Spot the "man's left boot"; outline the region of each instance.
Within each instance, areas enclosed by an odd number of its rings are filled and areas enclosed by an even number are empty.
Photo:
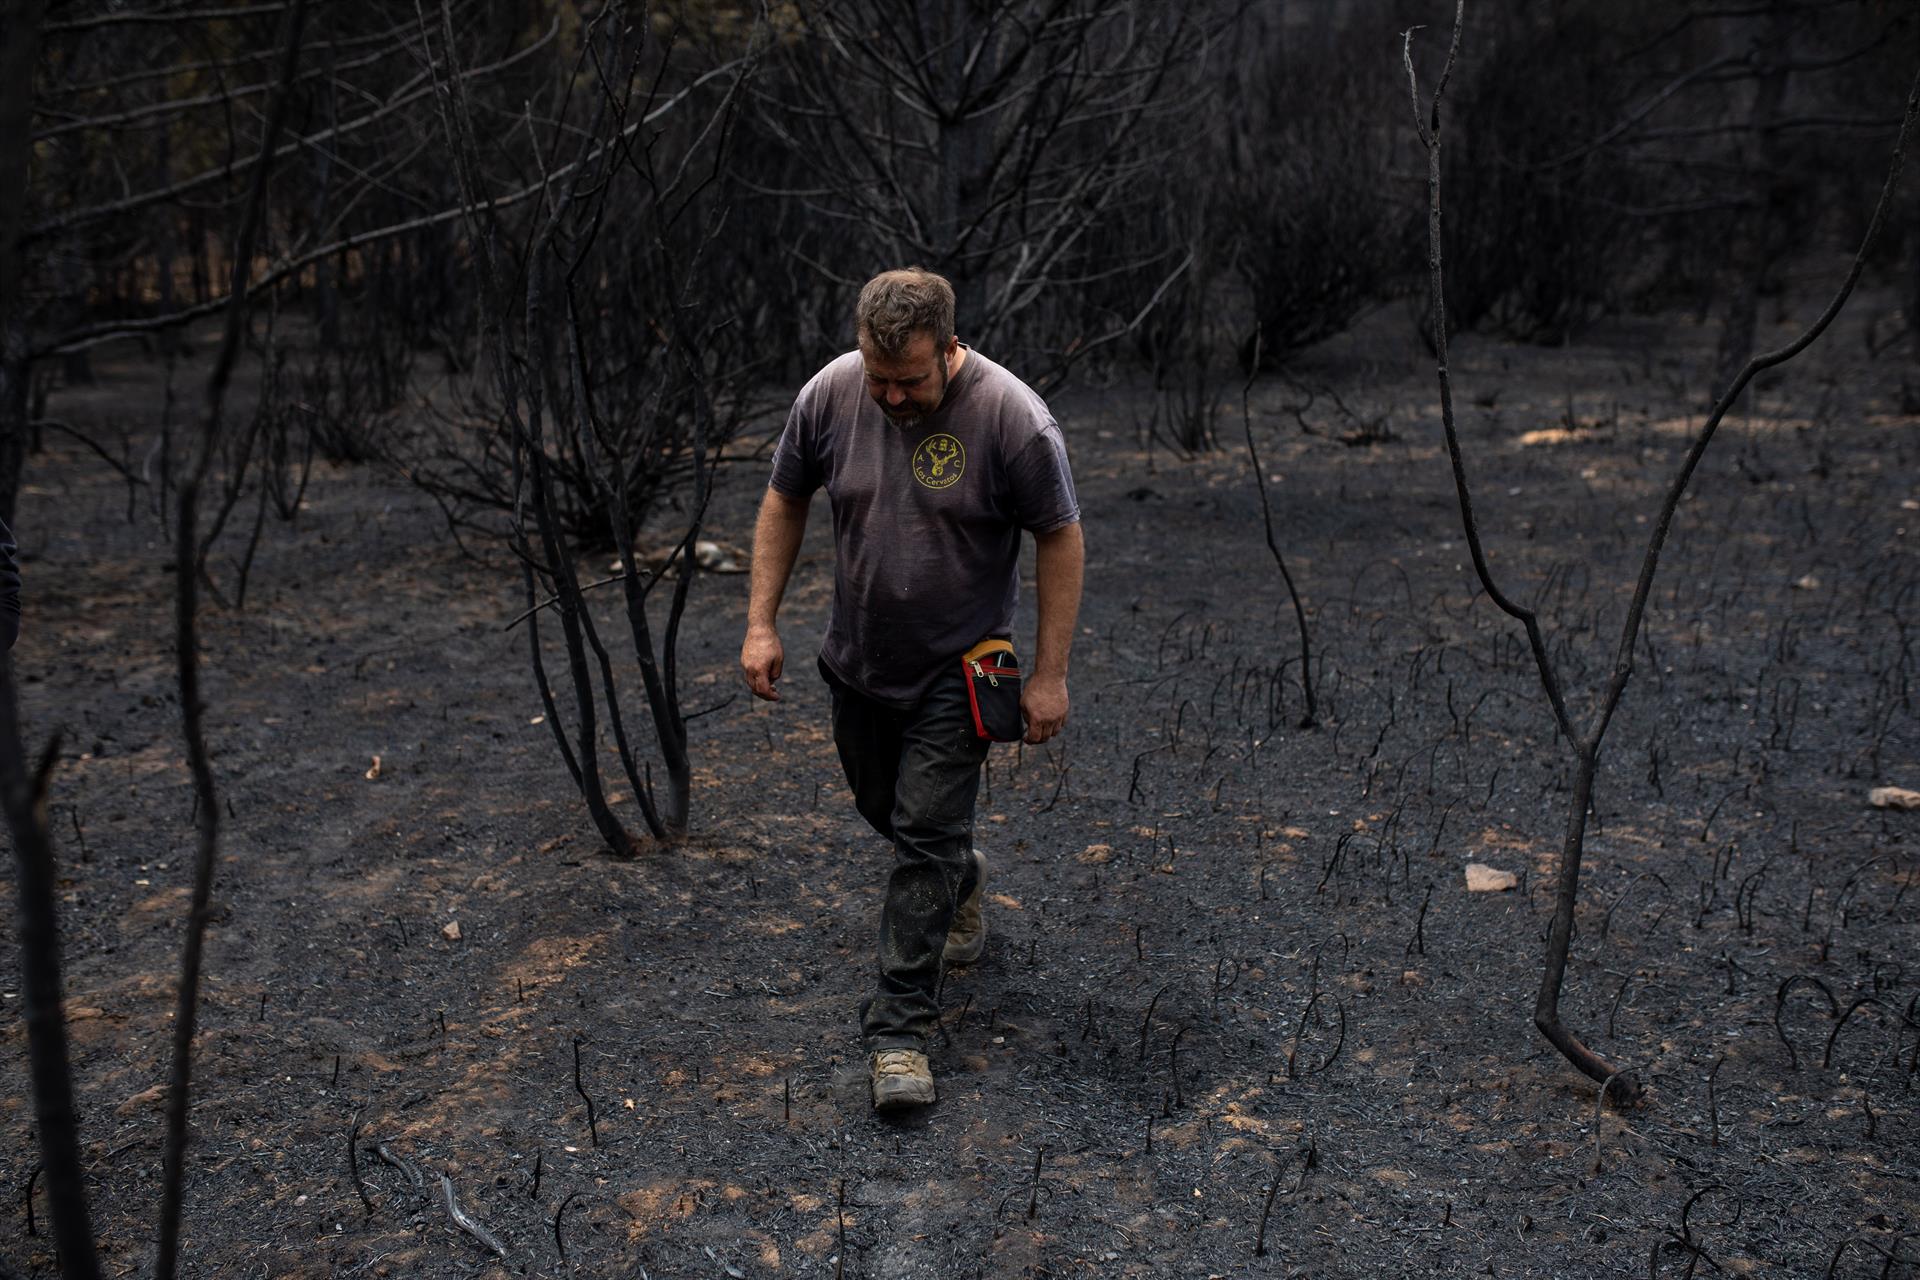
[[[983,954],[986,934],[983,906],[984,889],[987,878],[987,865],[985,857],[977,848],[971,852],[975,863],[976,882],[971,891],[957,908],[945,942],[942,958],[944,964],[950,966],[971,964]]]

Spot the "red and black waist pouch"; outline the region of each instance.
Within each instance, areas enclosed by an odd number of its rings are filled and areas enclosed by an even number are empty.
[[[1022,674],[1012,642],[1001,638],[989,638],[972,647],[962,658],[963,675],[967,689],[974,730],[977,737],[997,742],[1013,742],[1024,738],[1024,720],[1021,710]]]

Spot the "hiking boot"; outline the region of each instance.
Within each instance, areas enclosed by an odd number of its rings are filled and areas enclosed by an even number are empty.
[[[976,871],[976,882],[972,890],[956,909],[944,946],[942,958],[945,965],[967,965],[977,960],[983,952],[986,934],[983,906],[984,888],[987,877],[986,858],[977,848],[972,853]]]
[[[920,1050],[898,1048],[875,1051],[870,1058],[872,1104],[875,1110],[884,1112],[931,1104],[936,1100],[936,1092],[927,1055]]]

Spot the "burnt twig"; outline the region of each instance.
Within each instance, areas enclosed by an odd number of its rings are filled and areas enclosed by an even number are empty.
[[[1144,1062],[1151,1023],[1159,1000],[1171,984],[1165,984],[1155,992],[1148,1005],[1142,1021],[1139,1036],[1138,1060]]]
[[[1725,1062],[1725,1055],[1720,1055],[1715,1058],[1706,1079],[1710,1125],[1710,1145],[1716,1148],[1719,1144],[1719,1131],[1717,1107],[1717,1088],[1716,1084],[1717,1074]]]
[[[1036,1150],[1036,1156],[1031,1181],[1031,1186],[1029,1203],[1026,1211],[1025,1218],[1030,1221],[1035,1217],[1037,1210],[1038,1193],[1040,1189],[1040,1180],[1045,1150],[1044,1146]]]
[[[845,1207],[845,1186],[844,1179],[837,1181],[836,1195],[837,1252],[835,1258],[834,1280],[844,1280],[847,1248],[844,1211]]]
[[[576,1036],[573,1040],[573,1078],[576,1091],[585,1104],[590,1128],[591,1145],[596,1148],[599,1146],[596,1112],[591,1098],[584,1089],[581,1068],[581,1055],[582,1039]]]
[[[377,1143],[374,1148],[375,1153],[382,1161],[399,1170],[407,1177],[414,1191],[421,1194],[425,1194],[425,1181],[423,1173],[415,1162],[394,1152],[384,1143]]]
[[[351,1177],[356,1191],[364,1206],[368,1216],[372,1216],[375,1210],[373,1203],[367,1193],[359,1168],[357,1143],[361,1120],[361,1111],[356,1110],[352,1119],[347,1139],[347,1152]]]
[[[584,1193],[576,1191],[566,1196],[557,1208],[553,1224],[553,1230],[560,1261],[566,1262],[567,1257],[562,1230],[564,1214],[573,1201]]]
[[[1428,911],[1434,886],[1429,881],[1416,918],[1416,924],[1413,936],[1407,945],[1404,955],[1410,956],[1416,953],[1425,956],[1424,935],[1424,919]]]
[[[1264,1241],[1270,1213],[1278,1190],[1281,1173],[1289,1161],[1297,1157],[1303,1157],[1298,1177],[1288,1194],[1293,1195],[1303,1186],[1308,1172],[1314,1167],[1317,1159],[1317,1144],[1311,1138],[1306,1144],[1293,1150],[1275,1169],[1264,1201],[1256,1237],[1255,1257],[1265,1257]]]
[[[1261,335],[1256,329],[1253,358],[1248,379],[1243,388],[1243,423],[1248,452],[1263,513],[1266,543],[1280,573],[1293,605],[1300,639],[1301,677],[1305,708],[1299,728],[1312,729],[1317,723],[1316,697],[1312,678],[1310,641],[1307,621],[1297,588],[1278,545],[1274,530],[1272,511],[1266,488],[1266,477],[1256,448],[1251,424],[1250,391],[1254,377],[1258,370]]]

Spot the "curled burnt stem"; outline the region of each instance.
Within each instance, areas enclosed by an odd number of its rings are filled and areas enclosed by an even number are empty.
[[[366,1190],[359,1168],[357,1140],[359,1135],[361,1120],[361,1111],[356,1110],[351,1122],[347,1139],[347,1150],[350,1172],[354,1187],[369,1217],[373,1215],[375,1208]]]
[[[1342,1050],[1347,1029],[1347,1022],[1344,1006],[1338,999],[1324,992],[1316,992],[1310,999],[1302,1014],[1286,1058],[1288,1079],[1297,1079],[1304,1075],[1316,1074],[1330,1068]],[[1337,1014],[1338,1035],[1334,1047],[1322,1062],[1308,1071],[1302,1072],[1298,1065],[1298,1054],[1303,1034],[1322,1000],[1329,1000]]]
[[[564,1215],[571,1203],[583,1193],[576,1191],[566,1196],[557,1208],[553,1224],[553,1229],[559,1258],[563,1263],[567,1261],[567,1252],[565,1247],[562,1228]]]
[[[1902,1028],[1920,1030],[1920,1025],[1913,1022],[1910,1016],[1903,1014],[1873,995],[1864,995],[1854,1000],[1845,1011],[1839,1015],[1827,1039],[1822,1062],[1822,1069],[1831,1069],[1834,1045],[1840,1033],[1854,1014],[1865,1005],[1874,1005],[1901,1022]],[[1898,1043],[1896,1039],[1896,1064]]]
[[[591,1145],[596,1149],[600,1144],[597,1131],[597,1118],[593,1101],[584,1088],[582,1078],[581,1051],[583,1042],[580,1037],[575,1037],[572,1042],[573,1052],[573,1079],[576,1091],[585,1104],[590,1131]]]
[[[1165,984],[1154,993],[1143,1017],[1139,1034],[1138,1060],[1144,1063],[1149,1033],[1154,1014],[1159,1000],[1171,984]]]
[[[377,1143],[374,1149],[377,1156],[385,1163],[401,1171],[407,1178],[414,1192],[425,1194],[425,1182],[423,1173],[415,1162],[394,1152],[384,1143]]]
[[[1409,957],[1416,953],[1422,956],[1426,955],[1424,943],[1424,920],[1429,908],[1434,886],[1430,881],[1426,886],[1425,893],[1417,915],[1414,933],[1408,944],[1404,954]]]
[[[1710,1126],[1710,1145],[1716,1148],[1719,1144],[1719,1131],[1717,1107],[1717,1074],[1726,1061],[1724,1054],[1715,1058],[1706,1079]]]
[[[1725,1192],[1729,1189],[1721,1184],[1710,1184],[1693,1194],[1683,1205],[1677,1230],[1669,1233],[1671,1239],[1690,1255],[1688,1274],[1692,1274],[1699,1262],[1703,1260],[1716,1272],[1722,1271],[1704,1247],[1692,1236],[1690,1215],[1695,1205],[1703,1198],[1715,1192]],[[1744,1201],[1736,1197],[1734,1214],[1729,1220],[1712,1225],[1725,1228],[1737,1225],[1744,1214]]]
[[[1810,975],[1792,975],[1783,981],[1777,991],[1773,1022],[1778,1037],[1789,1054],[1791,1070],[1799,1070],[1797,1053],[1782,1024],[1782,1016],[1788,996],[1796,984],[1807,984],[1817,989],[1826,999],[1830,1017],[1839,1018],[1839,1008],[1837,1000],[1823,981]]]
[[[1604,940],[1608,935],[1613,916],[1637,885],[1643,880],[1650,879],[1656,882],[1667,895],[1671,898],[1671,888],[1663,877],[1652,871],[1644,871],[1634,877],[1608,907],[1601,919],[1599,930],[1599,937]]]
[[[1610,1078],[1601,1084],[1595,1095],[1594,1110],[1595,1152],[1591,1172],[1596,1176],[1604,1172],[1603,1153],[1604,1127],[1604,1110],[1605,1104],[1614,1086],[1614,1079]]]
[[[1297,1193],[1304,1184],[1308,1172],[1314,1167],[1317,1157],[1317,1145],[1311,1138],[1307,1143],[1288,1154],[1274,1170],[1263,1205],[1256,1236],[1256,1241],[1254,1253],[1256,1257],[1265,1257],[1265,1236],[1272,1207],[1278,1191],[1281,1175],[1288,1163],[1297,1158],[1301,1160],[1300,1169],[1294,1184],[1288,1191],[1289,1195]],[[1448,1213],[1450,1218],[1451,1208],[1449,1204]]]
[[[1266,1252],[1264,1241],[1271,1209],[1279,1187],[1279,1177],[1277,1169],[1270,1181],[1258,1225],[1254,1255],[1258,1257],[1264,1257]]]

